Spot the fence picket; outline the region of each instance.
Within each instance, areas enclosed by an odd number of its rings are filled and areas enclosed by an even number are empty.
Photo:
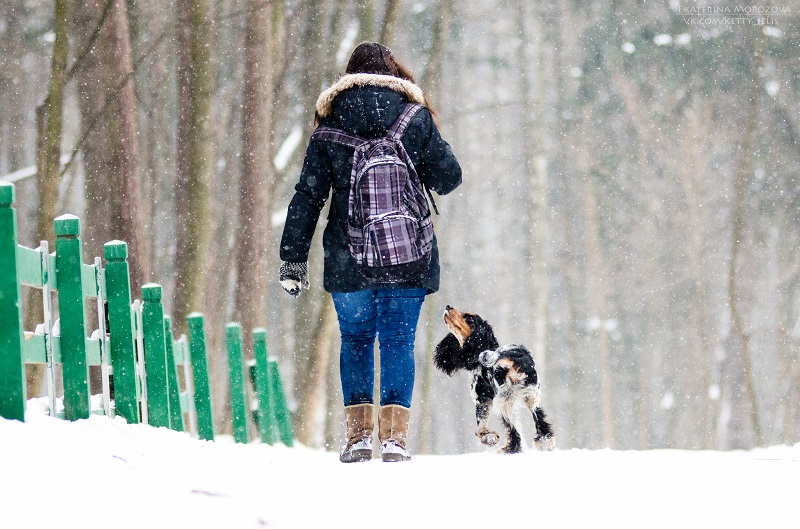
[[[226,331],[230,379],[230,389],[232,412],[234,440],[239,443],[247,443],[249,439],[247,416],[246,395],[244,373],[244,367],[242,351],[241,324],[236,323],[227,323]]]
[[[277,421],[274,412],[275,408],[270,401],[270,380],[268,362],[267,332],[265,328],[255,328],[253,333],[255,364],[255,386],[258,399],[258,425],[261,441],[272,446],[277,440]]]
[[[144,340],[145,366],[147,385],[148,417],[149,425],[170,428],[170,413],[169,409],[167,364],[164,325],[163,321],[164,317],[162,302],[162,288],[159,284],[150,283],[141,287],[143,300],[142,317]]]
[[[114,380],[114,392],[116,413],[122,416],[130,423],[140,423],[140,416],[137,400],[135,359],[134,352],[134,324],[131,303],[129,267],[127,261],[127,246],[125,242],[115,240],[104,244],[104,253],[106,261],[105,275],[107,295],[111,361]]]
[[[170,420],[170,426],[173,430],[180,431],[184,431],[184,426],[183,415],[180,403],[180,391],[175,360],[174,340],[172,332],[171,318],[166,315],[163,319],[165,338],[167,380]]]
[[[207,357],[204,326],[204,318],[201,313],[193,312],[187,318],[189,333],[189,351],[192,364],[192,374],[194,390],[194,401],[197,418],[197,430],[199,438],[214,441],[214,433]]]
[[[54,224],[56,239],[56,275],[58,279],[58,295],[60,318],[60,344],[64,389],[64,412],[66,420],[75,420],[89,417],[91,410],[89,390],[87,352],[86,322],[83,298],[80,227],[80,220],[73,215],[66,214],[55,219]]]
[[[16,212],[13,207],[15,199],[14,185],[0,182],[0,268],[3,272],[0,276],[0,417],[24,421],[26,397],[24,364],[22,358],[22,324],[20,284],[17,275],[17,223]]]
[[[274,403],[275,414],[277,422],[280,440],[286,447],[292,447],[294,437],[290,414],[286,402],[283,384],[276,359],[270,358],[268,364],[268,369],[270,376],[270,390],[271,396],[270,400]]]

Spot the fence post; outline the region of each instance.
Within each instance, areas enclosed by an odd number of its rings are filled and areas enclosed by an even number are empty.
[[[157,427],[170,427],[170,416],[168,392],[168,382],[163,309],[161,300],[162,296],[162,288],[159,284],[149,283],[141,287],[143,302],[142,314],[145,352],[145,364],[147,383],[148,420],[150,425]]]
[[[22,319],[20,301],[20,288],[17,275],[17,225],[16,212],[13,207],[15,192],[13,184],[0,182],[0,271],[0,345],[0,417],[24,421],[26,397],[24,364],[22,358]]]
[[[111,356],[116,414],[122,416],[130,423],[140,423],[140,418],[137,399],[134,346],[134,325],[131,303],[129,267],[127,260],[127,243],[116,240],[104,244],[106,283]]]
[[[203,317],[201,313],[194,312],[188,315],[187,319],[189,331],[189,347],[192,366],[192,372],[194,387],[194,400],[197,419],[197,430],[199,438],[214,441],[214,434],[206,348]]]
[[[90,414],[90,391],[88,377],[88,364],[86,354],[86,327],[81,272],[82,256],[80,234],[80,220],[76,216],[67,214],[56,218],[54,222],[54,229],[56,237],[56,269],[61,333],[60,344],[64,390],[64,401],[65,419],[70,420],[88,418]]]
[[[279,434],[282,443],[288,447],[292,447],[294,436],[291,421],[291,417],[286,403],[284,389],[278,368],[277,360],[271,358],[268,363],[268,368],[270,375],[272,399],[275,407],[275,414],[278,426]]]
[[[270,402],[270,395],[269,386],[270,382],[268,366],[268,353],[266,329],[262,328],[257,328],[253,330],[254,353],[255,359],[255,384],[258,400],[258,427],[262,443],[273,445],[277,440],[276,432],[277,428],[274,412],[274,407]]]
[[[244,369],[242,352],[241,325],[237,323],[227,323],[226,332],[230,378],[230,387],[234,440],[239,443],[245,443],[249,441],[247,417],[246,395],[244,381]]]
[[[174,356],[174,345],[170,317],[165,316],[163,320],[165,338],[166,354],[166,362],[168,386],[168,393],[170,416],[170,426],[173,430],[180,431],[184,431],[183,416],[180,404],[180,389],[178,383],[177,371]]]

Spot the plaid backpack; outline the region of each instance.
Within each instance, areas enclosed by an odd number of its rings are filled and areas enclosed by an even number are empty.
[[[347,231],[350,253],[365,277],[378,282],[404,282],[428,271],[433,245],[433,225],[430,210],[418,175],[401,141],[402,136],[412,119],[423,106],[409,102],[385,136],[369,140],[329,127],[318,127],[312,135],[310,140],[321,140],[349,146],[355,149],[350,179],[347,226]]]

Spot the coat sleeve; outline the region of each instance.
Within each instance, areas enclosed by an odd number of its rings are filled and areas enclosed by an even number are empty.
[[[299,182],[295,187],[295,193],[290,203],[280,245],[280,259],[289,262],[306,262],[314,232],[321,212],[329,195],[332,181],[332,164],[324,141],[312,140],[307,149]]]
[[[416,168],[422,182],[439,195],[445,195],[457,188],[462,183],[462,173],[461,168],[450,146],[441,136],[428,109],[420,110],[421,129],[425,139],[421,148],[419,161]]]

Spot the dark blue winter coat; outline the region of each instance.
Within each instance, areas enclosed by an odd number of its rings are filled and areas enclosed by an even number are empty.
[[[349,251],[346,226],[350,177],[354,150],[350,147],[319,140],[311,140],[308,146],[300,178],[291,201],[280,245],[280,259],[289,262],[307,262],[311,242],[320,213],[332,190],[332,201],[323,238],[324,262],[324,288],[329,292],[349,292],[377,288],[426,288],[430,294],[438,290],[440,274],[438,249],[435,237],[431,261],[427,272],[408,282],[382,285],[371,282],[360,273]],[[421,91],[412,83],[389,76],[357,74],[344,76],[321,96],[317,104],[320,125],[337,128],[367,139],[383,136],[399,116],[407,102],[421,102]],[[423,183],[440,195],[448,194],[461,183],[461,169],[448,143],[442,139],[429,111],[423,108],[414,117],[401,139]]]

